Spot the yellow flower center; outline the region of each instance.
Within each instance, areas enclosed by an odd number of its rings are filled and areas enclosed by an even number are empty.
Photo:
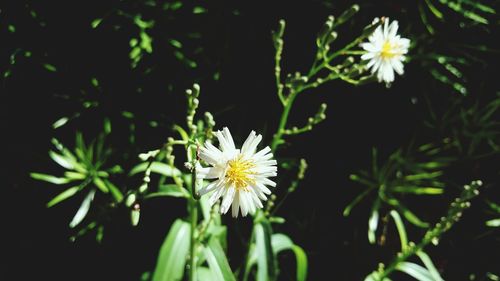
[[[400,54],[394,50],[397,47],[396,44],[392,44],[388,41],[385,41],[382,47],[382,49],[380,53],[380,56],[384,59],[390,59]]]
[[[250,170],[256,166],[253,161],[247,160],[243,160],[241,156],[240,156],[232,160],[228,161],[228,166],[225,177],[229,183],[238,189],[242,189],[246,190],[247,186],[255,183],[255,180],[250,177],[256,173]]]

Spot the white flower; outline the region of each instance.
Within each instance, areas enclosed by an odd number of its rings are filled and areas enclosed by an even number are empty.
[[[207,141],[200,149],[199,157],[212,167],[203,167],[198,163],[196,167],[197,179],[216,179],[199,190],[200,195],[213,191],[209,199],[210,206],[216,203],[220,197],[224,197],[219,211],[224,215],[232,204],[232,216],[237,217],[240,209],[242,216],[255,213],[256,209],[263,207],[261,200],[267,200],[266,195],[272,194],[268,186],[276,187],[276,183],[267,178],[277,176],[277,161],[272,159],[273,155],[270,148],[266,147],[256,153],[257,146],[262,139],[262,135],[256,135],[254,131],[250,133],[240,150],[235,148],[235,144],[228,128],[224,127],[222,131],[214,132],[219,142],[220,150]]]
[[[383,26],[381,25],[377,27],[373,34],[368,37],[369,42],[362,43],[361,47],[368,52],[362,55],[360,59],[369,60],[366,68],[371,68],[372,75],[377,71],[377,78],[379,82],[384,81],[387,85],[394,81],[394,70],[401,76],[404,72],[403,63],[410,44],[410,40],[406,38],[402,38],[396,34],[398,29],[398,22],[394,21],[389,24],[389,18],[385,18]]]

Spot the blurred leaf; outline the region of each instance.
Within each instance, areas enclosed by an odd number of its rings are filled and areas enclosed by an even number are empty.
[[[66,178],[62,178],[56,177],[52,175],[45,174],[39,173],[30,173],[30,175],[33,179],[45,181],[51,183],[58,185],[66,184],[66,183],[70,182],[70,180]]]
[[[368,223],[368,239],[371,244],[375,244],[376,240],[376,231],[378,227],[379,216],[379,212],[378,211],[380,207],[380,199],[377,198],[372,207],[372,209],[370,217]]]
[[[422,251],[419,251],[416,253],[418,256],[422,261],[426,267],[428,271],[433,278],[432,280],[437,281],[444,281],[440,275],[434,264],[431,259],[426,253]]]
[[[208,268],[209,267],[199,266],[196,271],[197,273],[197,280],[200,281],[218,281],[222,279],[217,279],[216,275],[215,277],[213,271]]]
[[[392,188],[391,189],[392,192],[409,193],[421,195],[422,194],[434,195],[437,194],[441,194],[445,191],[441,188],[428,187],[410,186],[396,186]]]
[[[190,198],[190,193],[184,188],[177,186],[179,185],[173,184],[168,184],[166,185],[161,185],[159,188],[158,192],[154,192],[146,195],[145,198],[161,197],[165,196],[174,197]]]
[[[406,262],[400,262],[396,267],[397,270],[404,272],[409,275],[420,281],[435,281],[431,274],[423,267],[414,263]]]
[[[140,209],[132,209],[130,214],[131,218],[131,223],[133,226],[137,226],[139,222],[140,218]]]
[[[394,210],[392,210],[391,209],[390,214],[394,221],[396,225],[400,239],[401,245],[401,251],[403,251],[404,252],[407,247],[408,243],[407,235],[404,224],[399,214],[399,213]]]
[[[425,228],[429,227],[429,224],[428,223],[421,220],[412,212],[402,204],[400,203],[396,206],[395,207],[400,211],[398,212],[402,213],[405,218],[411,223],[419,227]]]
[[[104,182],[103,180],[98,177],[95,177],[93,180],[93,182],[99,189],[100,190],[104,193],[108,193],[109,191],[108,187],[107,186]]]
[[[80,189],[79,186],[75,186],[68,189],[59,194],[49,201],[46,205],[49,208],[71,197],[77,193]]]
[[[119,203],[123,201],[124,196],[123,194],[118,187],[113,184],[113,183],[106,179],[103,180],[103,181],[111,193],[115,200],[115,201]]]
[[[53,160],[61,166],[67,169],[71,170],[75,169],[75,166],[73,164],[73,163],[72,159],[70,159],[53,151],[49,151],[49,155],[52,159]]]
[[[307,271],[308,265],[307,256],[301,247],[295,245],[289,237],[283,234],[273,234],[271,240],[272,248],[275,256],[280,252],[286,250],[291,250],[294,252],[296,259],[297,276],[297,281],[305,281],[307,278]]]
[[[50,64],[46,63],[47,64],[43,64],[44,68],[48,70],[48,71],[55,72],[57,71],[56,67]]]
[[[213,275],[216,279],[214,280],[237,281],[230,267],[223,249],[220,244],[217,238],[213,237],[209,240],[207,247],[203,248],[205,256]]]
[[[91,23],[92,28],[95,28],[93,29],[97,28],[102,21],[102,19],[100,18],[96,18],[98,19],[94,19]]]
[[[153,281],[164,281],[181,280],[184,274],[184,270],[190,245],[190,233],[191,229],[190,224],[178,218],[172,225],[168,234],[160,249],[160,250],[156,266],[153,276]]]
[[[92,189],[87,195],[82,202],[82,203],[80,207],[75,215],[69,225],[72,228],[76,227],[79,223],[81,223],[87,214],[90,208],[91,202],[93,201],[95,194],[96,190]]]
[[[62,117],[52,124],[53,129],[56,129],[63,126],[64,125],[69,121],[69,118],[67,117]]]
[[[153,162],[150,167],[151,171],[168,177],[176,176],[180,176],[181,172],[177,169],[176,168],[172,169],[173,168],[169,165],[165,163],[161,162]],[[134,175],[138,173],[144,172],[147,168],[149,163],[148,162],[144,162],[136,166],[130,171],[129,175]]]
[[[195,6],[193,9],[193,13],[196,14],[202,14],[207,12],[207,10],[203,7],[199,6]]]
[[[498,219],[494,219],[486,221],[486,225],[490,227],[500,227],[500,218]]]
[[[256,246],[257,262],[257,276],[256,280],[259,281],[276,280],[276,268],[274,256],[272,251],[271,240],[272,231],[271,228],[267,222],[264,221],[254,225]]]

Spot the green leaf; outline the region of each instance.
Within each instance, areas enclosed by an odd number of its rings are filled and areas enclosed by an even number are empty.
[[[423,267],[414,263],[406,262],[401,262],[396,266],[396,270],[402,271],[403,272],[411,276],[420,281],[435,281],[430,273]]]
[[[196,271],[197,273],[197,280],[200,281],[218,281],[221,279],[218,279],[208,267],[198,267]]]
[[[76,187],[72,187],[62,192],[49,201],[46,205],[49,208],[71,197],[77,193],[80,189],[79,186],[74,186]]]
[[[52,159],[54,161],[61,166],[72,171],[75,167],[72,160],[72,159],[69,158],[65,156],[59,154],[53,151],[49,151],[49,155]]]
[[[173,184],[168,184],[166,185],[161,185],[158,192],[151,193],[145,196],[145,198],[164,197],[164,196],[169,197],[176,197],[189,198],[190,196],[189,192],[184,188],[177,186],[179,185]]]
[[[377,198],[372,207],[372,209],[370,217],[368,223],[368,239],[371,244],[375,244],[376,240],[376,231],[378,227],[379,216],[379,212],[378,211],[380,207],[380,199]]]
[[[69,121],[69,118],[67,117],[62,117],[52,124],[53,129],[56,129],[63,126],[64,125]]]
[[[181,173],[178,169],[174,168],[167,164],[162,162],[153,162],[150,167],[151,171],[155,173],[163,175],[168,177],[177,176],[181,175]],[[143,172],[147,169],[149,163],[147,162],[143,162],[132,169],[129,174],[130,176]]]
[[[259,223],[254,226],[256,246],[257,262],[257,281],[262,281],[275,280],[277,275],[276,271],[275,260],[273,253],[271,244],[271,240],[272,230],[268,222],[264,221]]]
[[[44,68],[48,70],[48,71],[55,72],[57,71],[56,67],[53,65],[46,63],[47,64],[43,64]]]
[[[434,265],[431,259],[426,253],[422,251],[418,251],[416,254],[422,261],[433,278],[434,281],[444,281],[442,277],[440,275],[437,269]]]
[[[93,29],[97,28],[102,21],[102,19],[100,18],[96,18],[98,19],[94,19],[91,23],[92,28],[95,28]]]
[[[140,218],[140,209],[132,209],[130,215],[131,219],[131,223],[133,226],[137,226],[139,222]]]
[[[430,195],[441,194],[445,191],[441,188],[429,187],[409,186],[396,186],[392,188],[391,189],[392,192],[405,193],[410,193],[420,195],[424,194],[426,195]]]
[[[362,199],[368,195],[373,188],[368,188],[360,194],[344,209],[343,214],[345,217],[349,216],[351,211],[353,207],[357,205]]]
[[[184,274],[184,270],[190,245],[190,224],[180,219],[177,219],[173,224],[165,240],[161,246],[155,270],[153,276],[153,281],[164,281],[181,280]]]
[[[297,274],[297,281],[305,281],[307,278],[307,271],[308,265],[307,256],[301,247],[295,245],[289,237],[283,234],[273,234],[271,240],[272,248],[275,255],[282,251],[287,250],[292,250],[294,253],[296,258]]]
[[[77,172],[67,171],[64,174],[65,177],[69,180],[84,180],[87,176],[86,174]]]
[[[392,210],[391,209],[390,214],[393,219],[395,223],[399,234],[401,246],[401,250],[404,251],[407,247],[408,244],[407,235],[404,224],[398,212],[394,210]]]
[[[486,221],[486,225],[490,227],[500,227],[500,218],[498,219],[494,219]]]
[[[400,213],[402,213],[405,218],[411,223],[419,227],[425,228],[429,227],[429,224],[428,223],[421,220],[412,212],[402,204],[400,203],[395,207],[397,207]]]
[[[109,191],[108,187],[103,180],[98,177],[95,177],[93,180],[93,182],[99,189],[100,190],[104,193],[108,193]]]
[[[70,182],[70,180],[66,178],[62,178],[56,177],[52,175],[45,174],[39,173],[30,173],[30,175],[33,179],[45,181],[51,183],[58,185],[66,184],[66,183]]]
[[[76,227],[79,223],[81,223],[87,214],[90,208],[91,202],[93,201],[95,194],[96,190],[92,189],[87,195],[82,202],[82,203],[69,225],[72,228]]]
[[[123,194],[118,187],[108,180],[106,179],[103,180],[109,190],[112,196],[114,197],[115,201],[119,203],[123,201],[124,196]]]
[[[173,129],[174,130],[178,132],[183,140],[186,141],[190,140],[189,139],[189,135],[188,134],[181,126],[174,124]]]
[[[236,279],[230,267],[223,249],[216,237],[212,237],[209,241],[207,246],[203,249],[210,269],[212,273],[216,278],[215,280],[236,281]]]

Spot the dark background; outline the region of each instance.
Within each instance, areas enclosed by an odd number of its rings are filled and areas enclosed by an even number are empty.
[[[171,133],[172,122],[183,122],[185,109],[184,90],[197,81],[202,87],[200,112],[211,111],[219,127],[228,126],[239,144],[252,128],[263,134],[267,143],[276,128],[281,111],[274,84],[274,51],[270,33],[282,18],[287,21],[283,62],[284,73],[308,70],[315,52],[314,38],[329,14],[337,15],[353,3],[349,1],[296,1],[210,1],[206,3],[188,2],[175,13],[137,1],[2,1],[0,16],[1,39],[0,71],[11,70],[11,76],[2,81],[0,106],[3,155],[1,194],[1,253],[0,280],[139,280],[142,272],[154,270],[157,252],[174,218],[186,215],[184,201],[173,199],[150,200],[143,204],[140,226],[131,227],[126,209],[119,209],[108,215],[103,242],[99,245],[91,233],[73,242],[68,239],[75,232],[67,227],[82,198],[73,198],[51,209],[45,207],[46,202],[60,191],[60,187],[32,180],[29,172],[56,173],[60,171],[47,155],[52,136],[71,147],[76,129],[90,139],[101,130],[103,117],[111,118],[114,129],[109,141],[114,149],[113,159],[126,169],[137,163],[136,154],[159,147]],[[388,262],[400,245],[394,228],[390,224],[386,246],[369,245],[365,234],[370,205],[369,199],[354,209],[350,217],[342,217],[342,210],[364,188],[348,180],[350,174],[370,166],[370,148],[378,146],[381,159],[416,138],[422,142],[434,138],[436,133],[423,128],[422,121],[428,114],[422,101],[425,94],[439,111],[449,107],[449,99],[458,94],[432,78],[422,62],[415,60],[405,66],[405,75],[397,78],[391,89],[377,83],[356,87],[337,81],[301,94],[294,105],[289,124],[300,125],[315,113],[320,103],[328,103],[327,119],[311,132],[288,139],[289,143],[277,153],[278,159],[306,157],[310,168],[296,192],[290,195],[276,214],[286,219],[286,223],[275,228],[276,232],[286,233],[307,252],[309,260],[309,280],[360,280],[377,267],[378,262]],[[447,280],[466,280],[473,273],[482,278],[485,272],[497,270],[500,263],[498,233],[485,228],[484,198],[498,201],[496,181],[498,156],[472,170],[478,163],[465,162],[449,176],[457,186],[480,177],[488,186],[459,224],[444,236],[439,247],[429,246],[428,252]],[[413,40],[425,32],[414,3],[360,1],[362,10],[353,21],[339,29],[339,44],[357,36],[362,28],[376,16],[387,16],[399,20],[401,34]],[[450,42],[487,45],[496,49],[497,21],[487,31],[484,27],[459,28],[460,18],[451,12],[446,22],[435,22],[439,34],[428,41],[420,41],[424,48],[451,52]],[[488,101],[498,89],[497,51],[477,54],[486,63],[473,63],[465,72],[468,78],[470,103]],[[131,68],[129,39],[138,36],[138,29],[128,17],[118,15],[117,10],[155,20],[155,27],[147,31],[153,38],[153,53],[144,55],[136,68]],[[229,257],[233,270],[243,261],[245,243],[251,227],[251,218],[234,220],[225,215],[229,229]],[[434,223],[444,212],[449,201],[459,193],[455,187],[441,196],[408,198],[407,202],[424,219]],[[183,42],[185,54],[198,63],[195,69],[188,67],[173,55],[175,49],[167,42],[171,37]],[[293,255],[285,253],[280,260],[281,280],[292,280],[295,272]],[[59,130],[52,129],[52,123],[63,116],[70,116],[76,112],[82,113]],[[408,225],[410,240],[419,241],[425,231]],[[14,65],[9,57],[19,49],[33,53],[29,59],[18,56]],[[131,145],[128,140],[130,122],[135,125],[136,144]],[[202,4],[209,12],[193,16],[192,7]],[[86,110],[81,106],[84,101],[94,101],[97,105]],[[57,67],[57,72],[49,72],[43,66],[46,62]],[[91,25],[92,20],[103,17],[103,21],[95,30]],[[133,112],[133,120],[122,117],[121,111]],[[185,35],[197,31],[201,38],[190,39]],[[99,87],[93,87],[90,82],[93,77],[99,79]],[[8,24],[15,25],[16,31],[12,33],[4,27]],[[275,191],[279,198],[285,193],[285,186]],[[393,280],[406,280],[407,276],[394,275]],[[158,127],[150,127],[149,121],[157,121]],[[29,13],[32,9],[38,14],[35,18]],[[221,77],[213,80],[215,72]]]

